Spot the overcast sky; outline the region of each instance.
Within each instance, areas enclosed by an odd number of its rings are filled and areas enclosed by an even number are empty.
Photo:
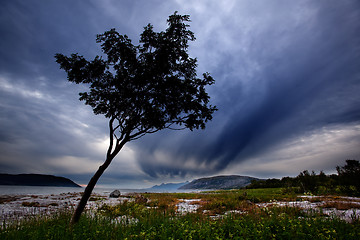
[[[276,0],[225,0],[219,1],[151,0],[46,0],[1,0],[0,23],[0,173],[42,173],[68,177],[80,184],[86,184],[104,160],[108,142],[107,118],[93,115],[92,109],[78,100],[78,92],[84,89],[67,81],[65,72],[60,69],[54,58],[55,53],[71,54],[78,53],[89,59],[101,54],[96,35],[115,27],[120,34],[127,34],[136,45],[144,26],[151,22],[156,32],[166,30],[166,19],[177,10],[181,14],[189,14],[191,18],[191,28],[198,40],[190,44],[190,56],[198,58],[198,73],[209,72],[217,82],[208,89],[212,104],[219,107],[212,120],[204,131],[177,131],[165,130],[128,143],[99,181],[100,186],[116,186],[124,188],[147,187],[163,182],[178,182],[206,176],[225,174],[237,174],[265,178],[295,176],[304,169],[334,173],[336,165],[344,165],[346,159],[360,160],[360,6],[359,0],[298,1]]]

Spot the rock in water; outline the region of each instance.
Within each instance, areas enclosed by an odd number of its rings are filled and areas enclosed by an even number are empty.
[[[115,191],[111,192],[109,197],[112,198],[116,198],[120,197],[121,194],[119,190],[113,190]]]

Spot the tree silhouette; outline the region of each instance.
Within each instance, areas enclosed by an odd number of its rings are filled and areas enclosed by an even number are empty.
[[[80,99],[92,107],[95,114],[104,114],[109,120],[110,140],[105,162],[99,168],[89,182],[77,207],[72,218],[71,223],[77,223],[84,209],[92,191],[100,177],[110,164],[113,159],[127,142],[140,138],[146,134],[153,133],[163,129],[204,129],[206,122],[212,119],[212,114],[218,109],[208,103],[210,98],[207,93],[205,87],[214,83],[214,79],[207,73],[202,74],[202,78],[198,78],[196,73],[197,59],[188,56],[188,42],[195,40],[193,32],[188,29],[189,15],[180,15],[176,12],[168,18],[168,28],[164,31],[158,33],[153,31],[153,25],[147,25],[140,37],[139,45],[135,47],[126,35],[120,35],[114,28],[102,34],[97,35],[97,43],[101,43],[101,47],[106,58],[96,56],[93,60],[89,61],[77,54],[73,54],[69,57],[59,53],[55,55],[56,62],[60,64],[60,68],[65,70],[69,81],[88,85],[89,91],[80,93]]]
[[[356,160],[346,160],[346,164],[343,166],[337,166],[336,169],[338,173],[338,175],[340,179],[340,183],[345,187],[345,191],[348,193],[352,193],[351,186],[354,186],[357,192],[356,195],[360,194],[360,162]]]

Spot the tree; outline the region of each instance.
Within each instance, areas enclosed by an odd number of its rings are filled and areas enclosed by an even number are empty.
[[[163,129],[204,129],[206,122],[212,119],[212,115],[217,109],[209,103],[210,98],[207,93],[205,87],[214,83],[214,79],[207,73],[202,74],[202,78],[198,78],[196,73],[197,59],[188,56],[188,42],[195,40],[193,32],[188,29],[190,20],[189,15],[180,15],[176,12],[167,19],[168,27],[164,32],[154,32],[152,24],[147,25],[140,37],[139,45],[134,46],[129,38],[125,35],[120,35],[114,28],[102,34],[97,35],[97,43],[101,43],[102,52],[107,56],[105,58],[97,56],[91,61],[86,60],[83,56],[73,54],[69,57],[62,54],[55,54],[56,62],[60,64],[60,68],[66,71],[68,80],[77,84],[81,83],[88,86],[89,91],[79,93],[80,100],[91,106],[95,114],[104,114],[109,120],[109,145],[104,163],[98,169],[89,182],[77,207],[72,218],[72,223],[76,223],[84,209],[92,191],[98,180],[125,144],[150,133],[154,133]]]
[[[310,174],[308,170],[305,170],[301,172],[300,173],[296,178],[297,178],[300,185],[300,186],[304,192],[311,191],[309,192],[314,192],[316,188],[316,174],[313,170],[311,174]]]
[[[336,169],[338,173],[340,183],[345,187],[345,191],[348,193],[353,193],[351,186],[355,187],[355,189],[357,193],[355,194],[360,194],[360,162],[356,160],[346,160],[346,162],[345,166],[337,166]]]

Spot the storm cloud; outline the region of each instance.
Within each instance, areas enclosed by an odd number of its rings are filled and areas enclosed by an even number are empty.
[[[212,1],[86,1],[5,1],[0,11],[0,123],[0,172],[19,173],[44,173],[67,176],[84,185],[104,159],[108,141],[107,120],[102,116],[93,115],[91,108],[78,101],[78,93],[84,87],[67,83],[65,74],[54,61],[54,53],[72,54],[76,52],[90,58],[100,54],[100,48],[95,42],[95,35],[115,27],[120,33],[127,34],[136,44],[144,26],[151,22],[157,32],[166,29],[166,18],[177,10],[181,14],[189,14],[192,20],[191,27],[197,39],[190,47],[190,56],[197,57],[199,74],[209,71],[216,81],[215,85],[208,88],[212,103],[220,109],[204,131],[164,131],[146,136],[127,145],[101,179],[103,185],[146,186],[165,181],[177,181],[190,180],[195,177],[223,174],[246,174],[258,177],[279,177],[297,174],[304,169],[331,172],[346,159],[360,159],[360,3],[356,0],[334,1]]]

